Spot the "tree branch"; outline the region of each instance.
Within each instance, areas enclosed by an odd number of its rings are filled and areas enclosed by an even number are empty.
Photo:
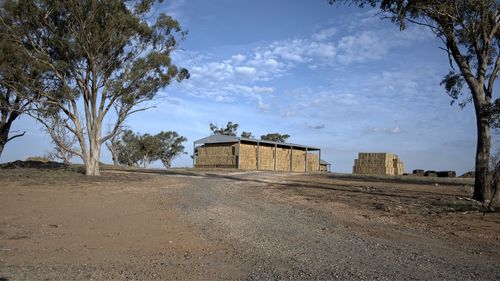
[[[500,64],[500,40],[497,45],[499,46],[499,48],[496,61],[492,72],[489,78],[488,85],[486,93],[491,100],[492,96],[494,83],[498,75]]]
[[[14,139],[25,135],[26,131],[22,132],[24,133],[14,135],[8,138],[6,142],[8,142]]]

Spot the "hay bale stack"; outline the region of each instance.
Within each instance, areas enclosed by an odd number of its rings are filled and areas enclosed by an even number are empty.
[[[237,159],[236,157],[237,153],[237,146],[234,144],[227,144],[223,145],[219,144],[215,145],[207,144],[197,148],[197,154],[196,163],[195,167],[200,168],[237,168]]]
[[[308,153],[307,156],[307,171],[311,172],[315,171],[319,171],[319,156],[316,154]]]
[[[438,171],[437,174],[438,177],[456,177],[456,172],[454,171]]]
[[[279,171],[290,171],[290,157],[291,153],[290,148],[277,147],[276,150],[276,170]]]
[[[436,177],[438,176],[437,172],[432,170],[429,170],[425,172],[424,176],[431,177]]]
[[[424,176],[425,172],[425,170],[421,169],[417,169],[413,170],[413,175],[420,176]]]
[[[240,169],[251,170],[256,170],[257,168],[257,146],[248,144],[242,144],[244,143],[240,144]]]
[[[274,146],[270,145],[263,145],[261,144],[259,148],[259,169],[262,170],[274,170]]]
[[[353,169],[353,173],[358,174],[383,175],[402,175],[404,172],[404,166],[403,162],[399,159],[397,155],[390,153],[358,153],[358,159],[355,159]]]
[[[294,149],[292,153],[292,171],[297,172],[304,172],[305,170],[305,151],[303,150]]]

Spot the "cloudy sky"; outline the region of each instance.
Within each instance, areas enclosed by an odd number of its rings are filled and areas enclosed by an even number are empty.
[[[229,121],[239,123],[241,131],[250,131],[257,136],[274,132],[291,134],[290,142],[321,147],[323,158],[333,164],[333,170],[339,172],[351,172],[354,159],[358,152],[391,152],[399,155],[409,172],[414,169],[455,170],[460,173],[473,169],[476,131],[473,109],[471,104],[464,109],[450,105],[450,99],[439,84],[449,68],[447,56],[440,48],[441,44],[427,29],[412,27],[402,32],[388,21],[381,20],[374,9],[328,5],[326,0],[210,0],[173,0],[162,3],[160,10],[174,16],[189,33],[174,58],[177,64],[190,70],[191,78],[162,90],[155,109],[136,114],[126,122],[133,131],[154,133],[164,130],[174,130],[187,137],[187,153],[192,154],[192,142],[210,134],[209,122],[223,126]],[[27,118],[23,118],[14,125],[16,130],[28,130],[27,135],[8,144],[2,156],[2,162],[43,154],[50,149],[50,141],[37,124]],[[174,166],[191,166],[191,160],[188,155],[174,160]],[[110,162],[110,156],[103,146],[102,162]]]

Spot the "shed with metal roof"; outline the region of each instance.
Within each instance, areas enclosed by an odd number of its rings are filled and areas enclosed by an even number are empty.
[[[321,149],[316,147],[290,143],[285,143],[272,141],[221,135],[213,135],[194,142],[194,147],[193,166],[196,168],[233,168],[247,170],[260,170],[283,171],[306,172],[321,171]]]

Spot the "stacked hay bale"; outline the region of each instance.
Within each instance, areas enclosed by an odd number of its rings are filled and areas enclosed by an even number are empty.
[[[289,171],[290,169],[290,156],[291,152],[290,148],[286,148],[278,147],[276,149],[276,170],[279,171]]]
[[[404,171],[404,163],[395,155],[396,158],[393,159],[394,175],[403,175]]]
[[[247,144],[241,143],[240,146],[240,169],[249,170],[256,170],[257,168],[257,152],[258,150],[256,145],[251,144]]]
[[[319,171],[319,157],[317,154],[309,153],[308,152],[307,159],[307,170],[308,172]]]
[[[274,146],[270,145],[265,145],[261,144],[259,148],[259,170],[274,170]]]
[[[236,149],[237,149],[236,144],[207,144],[197,148],[196,168],[237,168],[236,154],[237,156]]]
[[[397,155],[389,153],[358,153],[358,159],[355,159],[353,169],[353,173],[358,174],[383,175],[402,175],[404,172],[404,166],[403,162],[399,159]]]
[[[305,150],[293,149],[292,156],[292,171],[295,172],[304,172],[305,166]]]

